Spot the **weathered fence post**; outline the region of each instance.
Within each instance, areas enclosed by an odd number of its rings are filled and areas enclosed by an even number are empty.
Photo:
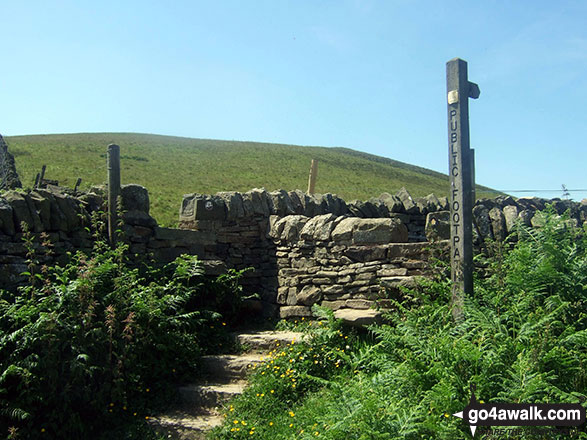
[[[450,196],[451,264],[452,292],[451,300],[453,317],[457,320],[462,319],[464,298],[465,294],[473,294],[472,208],[473,204],[473,191],[472,158],[470,147],[468,105],[468,98],[478,99],[480,93],[478,85],[468,81],[467,64],[464,60],[456,58],[447,62],[446,75],[447,79],[448,121]]]
[[[42,165],[42,169],[39,175],[38,183],[36,187],[37,188],[41,188],[43,184],[44,177],[46,172],[46,165]]]
[[[115,144],[110,144],[108,147],[108,204],[108,237],[110,245],[113,246],[116,242],[117,206],[117,202],[120,191],[120,147]]]
[[[312,195],[314,193],[317,176],[318,162],[318,160],[314,159],[311,160],[311,165],[309,177],[308,188],[308,194]]]

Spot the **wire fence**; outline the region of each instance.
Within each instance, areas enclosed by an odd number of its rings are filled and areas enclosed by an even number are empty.
[[[509,193],[507,192],[517,193],[524,192],[528,193],[549,192],[556,192],[560,193],[567,192],[586,192],[587,190],[587,189],[555,189],[557,190],[549,189],[521,189],[523,190],[515,189],[504,189],[502,190],[490,190],[492,191]]]
[[[587,189],[575,188],[569,189],[564,186],[558,189],[496,189],[484,188],[482,192],[488,193],[492,193],[504,195],[505,194],[513,195],[517,197],[517,195],[522,196],[525,194],[543,198],[551,198],[553,197],[549,194],[556,195],[557,192],[560,196],[556,196],[554,198],[570,199],[574,195],[575,197],[583,195],[583,197],[587,198]]]

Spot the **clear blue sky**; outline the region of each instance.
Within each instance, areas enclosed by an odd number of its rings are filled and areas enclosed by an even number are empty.
[[[447,173],[448,162],[445,63],[456,56],[469,62],[469,79],[481,87],[481,98],[470,103],[471,141],[477,155],[477,182],[500,190],[531,189],[587,188],[587,0],[528,1],[355,0],[181,1],[118,0],[84,1],[1,1],[2,20],[0,94],[0,133],[7,135],[89,132],[141,132],[203,138],[349,147]],[[587,197],[587,192],[571,194],[575,201]],[[561,193],[546,193],[553,198]]]

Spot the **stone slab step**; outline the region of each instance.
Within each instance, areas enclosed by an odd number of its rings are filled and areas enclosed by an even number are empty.
[[[383,319],[383,315],[381,311],[370,309],[359,310],[357,309],[339,309],[334,312],[335,318],[343,320],[341,321],[345,324],[357,327],[364,327],[375,323],[380,324]]]
[[[153,429],[157,432],[164,435],[166,438],[178,440],[204,440],[206,437],[206,433],[223,422],[224,417],[214,410],[208,410],[202,409],[196,412],[174,411],[155,417],[150,418],[148,422]]]
[[[215,409],[241,393],[247,384],[245,378],[252,367],[267,358],[268,352],[301,341],[305,337],[303,333],[287,331],[259,331],[249,333],[235,335],[236,340],[251,352],[238,355],[211,355],[202,357],[202,370],[204,377],[208,379],[208,383],[180,386],[179,393],[182,401],[181,408],[163,415],[151,418],[149,422],[155,430],[168,438],[180,440],[196,440],[205,439],[206,432],[223,422],[223,418]]]
[[[238,355],[209,355],[201,357],[203,374],[210,379],[216,379],[220,381],[245,378],[252,366],[262,361],[263,355],[258,353],[250,353]]]
[[[303,333],[291,331],[259,331],[235,335],[238,342],[239,343],[250,351],[266,352],[281,347],[297,342],[302,341],[305,336]]]
[[[191,405],[203,407],[216,407],[225,403],[237,395],[241,394],[247,383],[248,382],[240,380],[235,382],[217,384],[213,383],[186,385],[178,388],[181,400],[184,405]]]

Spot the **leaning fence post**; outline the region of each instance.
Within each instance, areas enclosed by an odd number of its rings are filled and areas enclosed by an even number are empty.
[[[108,147],[108,204],[108,237],[110,245],[114,246],[116,242],[117,210],[117,202],[120,191],[120,147],[115,144],[110,144]]]
[[[317,174],[318,160],[314,159],[311,160],[311,165],[308,184],[308,194],[311,194],[310,195],[314,194],[316,181],[317,179]]]
[[[43,188],[43,182],[46,171],[46,165],[42,165],[42,169],[39,175],[39,178],[37,188]]]
[[[459,321],[463,316],[464,296],[473,294],[473,262],[472,229],[473,185],[472,154],[470,148],[468,104],[468,98],[478,99],[480,93],[478,85],[468,81],[467,64],[464,60],[456,58],[447,62],[446,72],[447,82],[449,165],[450,187],[450,224],[452,293],[451,300],[453,317]]]

